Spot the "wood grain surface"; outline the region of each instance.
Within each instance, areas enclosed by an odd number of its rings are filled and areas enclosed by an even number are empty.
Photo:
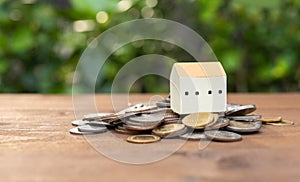
[[[120,163],[110,159],[97,152],[86,140],[83,136],[70,135],[68,130],[73,127],[70,122],[75,119],[72,102],[72,96],[68,95],[0,95],[0,167],[1,181],[150,181],[168,181],[172,182],[179,181],[187,182],[204,181],[300,181],[300,121],[299,117],[300,105],[300,94],[294,93],[287,94],[229,94],[228,103],[247,104],[256,104],[258,109],[255,113],[265,116],[281,116],[285,119],[295,121],[295,126],[274,126],[264,125],[259,133],[252,135],[243,135],[243,140],[239,142],[224,143],[220,142],[212,142],[203,150],[199,150],[199,141],[188,141],[180,149],[170,156],[157,162],[145,165],[136,165]],[[96,95],[97,107],[103,112],[112,112],[112,107],[110,95]],[[130,95],[131,102],[147,101],[153,95]],[[102,142],[110,143],[109,139]],[[115,152],[121,152],[121,149]]]

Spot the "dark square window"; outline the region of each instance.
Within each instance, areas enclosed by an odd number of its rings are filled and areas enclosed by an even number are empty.
[[[212,94],[212,91],[210,90],[209,89],[208,94]]]
[[[189,93],[188,91],[185,91],[185,94],[186,96],[190,94]]]
[[[195,95],[199,95],[199,91],[197,91],[196,90]]]
[[[218,93],[221,94],[222,94],[222,90],[219,90]]]

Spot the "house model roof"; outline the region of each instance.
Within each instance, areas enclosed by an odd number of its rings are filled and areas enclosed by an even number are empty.
[[[186,63],[175,63],[174,65],[175,69],[180,77],[189,77],[198,78],[211,77],[226,76],[226,74],[220,62],[188,62]]]

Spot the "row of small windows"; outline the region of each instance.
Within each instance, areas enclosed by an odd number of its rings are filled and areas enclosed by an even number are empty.
[[[208,90],[207,94],[210,95],[212,94],[212,90]],[[221,94],[224,92],[222,90],[218,90],[218,93]],[[185,95],[188,96],[189,94],[189,92],[187,91],[185,91]],[[196,90],[195,95],[199,95],[200,94],[198,90],[197,92]]]

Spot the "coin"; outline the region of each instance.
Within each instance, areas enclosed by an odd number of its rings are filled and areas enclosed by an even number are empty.
[[[101,125],[111,126],[109,123],[100,121],[92,121],[78,120],[74,120],[73,122],[72,120],[72,125],[77,126],[88,125],[103,126]]]
[[[187,126],[191,128],[197,129],[201,129],[205,128],[205,126],[214,121],[219,116],[215,114],[202,112],[203,113],[196,113],[188,115],[187,116],[183,118],[182,123]]]
[[[233,120],[240,121],[252,121],[257,120],[261,118],[261,115],[246,115],[244,116],[227,116],[226,118]]]
[[[206,135],[205,137],[204,132],[200,131],[202,132],[198,131],[194,130],[195,131],[185,133],[185,134],[180,135],[180,137],[184,139],[195,140],[206,139]]]
[[[186,132],[186,128],[185,125],[181,124],[173,123],[175,124],[169,124],[163,125],[159,127],[152,130],[152,133],[158,136],[163,137],[174,137],[182,134]]]
[[[129,120],[125,120],[125,121],[124,123],[129,126],[133,126],[134,128],[134,126],[139,127],[150,127],[157,126],[161,123],[160,121],[156,122],[134,122]]]
[[[227,104],[226,108],[226,112],[228,112],[233,110],[241,106],[242,105],[236,104]]]
[[[261,120],[259,121],[262,121],[264,123],[273,123],[282,121],[282,117],[264,117],[259,119]]]
[[[162,102],[158,102],[155,104],[159,107],[165,107],[169,108],[170,107],[170,103],[161,101]]]
[[[147,130],[152,129],[155,127],[156,127],[162,122],[163,116],[162,114],[143,114],[140,116],[131,117],[127,120],[124,120],[124,124],[125,123],[127,128],[130,129],[143,130]]]
[[[290,125],[294,125],[294,123],[295,122],[286,120],[282,120],[279,122],[272,122],[266,123],[267,125],[282,126]]]
[[[99,126],[85,125],[81,125],[83,126],[78,126],[78,130],[82,132],[90,132],[99,133],[107,131],[107,128],[104,126]]]
[[[250,113],[251,113],[256,110],[256,106],[254,105],[244,105],[240,106],[236,106],[232,108],[234,109],[225,112],[225,115],[237,116],[241,116],[246,115]]]
[[[96,120],[98,118],[106,117],[115,115],[112,113],[92,113],[90,114],[84,115],[83,119],[81,120]]]
[[[207,138],[210,138],[217,141],[237,141],[242,140],[242,136],[236,133],[231,132],[227,131],[210,130],[209,131],[205,131],[204,133]]]
[[[129,112],[121,115],[118,115],[116,120],[114,121],[125,119],[123,118],[128,118],[132,116],[134,116],[139,113],[131,112]]]
[[[123,123],[122,122],[121,120],[117,120],[117,121],[110,122],[107,124],[110,124],[105,126],[116,126]]]
[[[291,125],[295,122],[283,120],[281,117],[267,118],[263,118],[259,115],[247,115],[256,110],[256,105],[227,104],[226,108],[226,112],[216,113],[196,113],[188,115],[180,115],[174,112],[170,107],[170,95],[168,97],[153,104],[147,104],[139,103],[115,113],[95,113],[85,115],[83,119],[72,121],[72,124],[78,126],[78,127],[70,129],[70,133],[83,135],[100,133],[105,131],[108,129],[113,129],[119,133],[129,135],[134,135],[133,138],[128,137],[127,141],[134,143],[150,143],[155,141],[161,137],[172,137],[179,136],[184,139],[197,140],[211,138],[214,140],[223,141],[236,141],[242,139],[241,135],[227,131],[215,131],[220,128],[225,128],[232,131],[241,132],[239,133],[258,131],[261,127],[262,122],[272,125]],[[188,127],[196,130],[192,131],[188,131]],[[153,135],[149,135],[151,131]],[[205,128],[205,131],[201,130]]]
[[[254,132],[258,131],[261,127],[262,126],[262,122],[261,121],[247,122],[230,121],[229,125],[225,128],[232,131],[244,133],[247,132]]]
[[[163,115],[161,114],[142,114],[144,115],[134,117],[130,117],[129,120],[135,122],[151,122],[149,123],[153,122],[151,123],[155,122],[155,123],[159,122],[163,119]]]
[[[81,135],[87,135],[96,134],[98,133],[92,132],[85,132],[79,131],[77,127],[71,129],[68,131],[72,134]]]
[[[87,121],[81,120],[74,120],[73,122],[72,120],[72,125],[77,126],[84,125],[90,122]]]
[[[133,143],[143,144],[156,142],[160,140],[160,137],[159,136],[151,135],[147,135],[143,134],[145,135],[137,135],[129,136],[127,139],[128,142]]]
[[[157,108],[149,110],[143,111],[144,114],[148,114],[159,113],[173,113],[173,111],[169,108],[163,107],[159,107],[161,108]]]
[[[180,118],[164,118],[163,121],[166,122],[170,122],[174,121],[175,122],[179,122],[180,120]]]
[[[180,123],[179,120],[168,120],[163,122],[165,124],[173,124]]]
[[[217,129],[225,127],[229,125],[229,122],[230,120],[226,118],[220,117],[216,120],[217,121],[210,124],[208,124],[205,128],[205,130]]]
[[[159,124],[155,125],[145,126],[129,125],[125,125],[127,124],[123,125],[124,127],[125,128],[129,130],[136,130],[140,131],[151,130],[157,127]]]
[[[157,107],[156,105],[144,104],[137,104],[133,106],[122,111],[123,112],[118,112],[118,114],[122,113],[126,114],[124,113],[131,113],[129,112],[133,113],[131,112],[136,113],[141,113],[145,111],[156,109]]]
[[[115,130],[118,134],[119,133],[129,135],[135,135],[143,133],[141,132],[143,131],[131,130],[126,129],[123,127],[116,127]]]
[[[95,126],[113,126],[113,123],[109,123],[101,121],[91,121],[87,123],[88,125]]]
[[[138,104],[136,104],[134,105],[124,109],[116,113],[118,115],[123,115],[128,112],[132,112],[139,109],[144,107],[144,104],[140,103]]]

